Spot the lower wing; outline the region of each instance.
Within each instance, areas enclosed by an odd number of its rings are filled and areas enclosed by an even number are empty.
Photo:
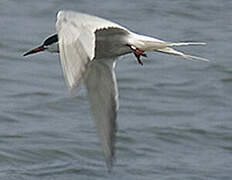
[[[117,86],[114,69],[115,63],[113,60],[101,60],[95,59],[88,64],[87,73],[85,79],[85,84],[87,88],[88,95],[91,107],[92,112],[96,122],[97,131],[99,135],[103,148],[104,154],[106,158],[107,168],[111,169],[113,161],[114,155],[114,149],[116,129],[116,119],[118,107],[118,91]]]

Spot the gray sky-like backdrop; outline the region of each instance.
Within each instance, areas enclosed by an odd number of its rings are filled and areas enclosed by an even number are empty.
[[[195,180],[216,180],[231,179],[232,149],[232,53],[231,45],[232,37],[232,1],[220,0],[132,0],[122,0],[112,1],[98,0],[94,1],[86,0],[79,1],[71,0],[67,1],[59,0],[34,1],[30,0],[1,0],[0,5],[0,179],[9,180],[52,180],[100,179],[125,180]],[[108,174],[106,169],[101,147],[94,126],[94,122],[90,113],[88,102],[83,88],[74,98],[70,96],[65,85],[59,61],[59,56],[55,54],[43,53],[25,58],[21,56],[23,52],[41,43],[44,38],[55,32],[56,12],[61,9],[73,10],[97,15],[114,21],[136,32],[153,36],[168,41],[200,41],[207,42],[208,46],[198,47],[185,47],[181,49],[189,54],[201,56],[210,59],[209,63],[197,61],[190,61],[180,58],[157,53],[148,53],[148,58],[144,60],[144,66],[140,66],[132,55],[121,57],[117,64],[116,70],[120,95],[120,109],[118,115],[118,128],[116,148],[116,162],[112,173]]]

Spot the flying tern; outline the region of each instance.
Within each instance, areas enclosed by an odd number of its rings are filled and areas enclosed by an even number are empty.
[[[174,49],[172,47],[176,46],[199,45],[206,45],[202,42],[169,42],[146,36],[137,34],[118,24],[102,18],[77,12],[69,11],[59,11],[57,15],[56,29],[57,33],[50,36],[38,47],[31,50],[25,53],[24,56],[43,51],[55,52],[59,53],[62,67],[66,83],[70,91],[74,91],[79,87],[82,82],[85,84],[91,107],[91,110],[96,121],[97,131],[101,141],[106,161],[107,167],[111,169],[114,157],[114,151],[116,128],[116,122],[117,112],[119,108],[118,97],[118,91],[115,73],[114,70],[117,57],[130,53],[134,54],[139,64],[143,65],[141,56],[146,57],[145,51],[153,51],[160,52],[183,57],[184,58],[208,61],[207,59],[199,57],[188,55]]]

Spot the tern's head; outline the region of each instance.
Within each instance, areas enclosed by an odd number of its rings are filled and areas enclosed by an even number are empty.
[[[55,34],[48,37],[48,38],[44,40],[43,44],[38,47],[35,48],[29,51],[22,55],[25,56],[36,53],[41,52],[46,50],[50,52],[59,52],[58,41],[58,36],[59,35]]]

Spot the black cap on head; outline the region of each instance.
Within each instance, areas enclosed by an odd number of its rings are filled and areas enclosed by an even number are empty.
[[[44,41],[43,46],[48,46],[54,43],[58,42],[58,36],[59,35],[55,34],[49,37]]]
[[[49,37],[45,40],[44,41],[42,45],[31,50],[23,54],[23,56],[27,56],[33,54],[43,51],[46,49],[48,49],[48,45],[49,46],[53,44],[58,42],[58,36],[59,35],[55,34]]]

